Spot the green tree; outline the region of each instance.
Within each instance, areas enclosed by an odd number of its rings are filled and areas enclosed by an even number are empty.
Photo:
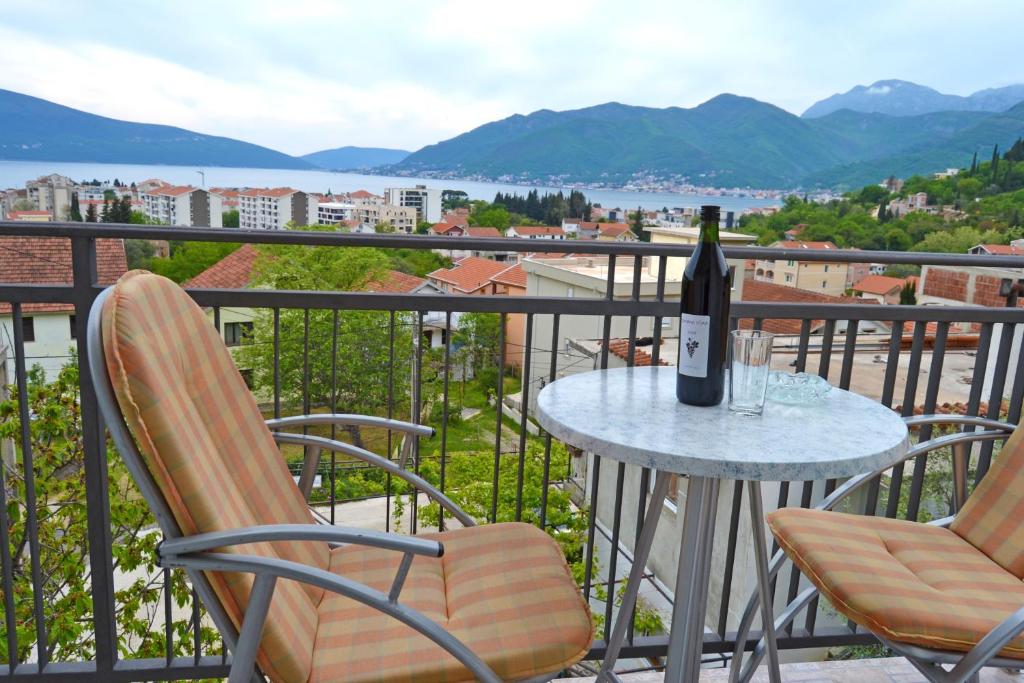
[[[84,221],[81,213],[80,208],[78,193],[72,193],[69,217],[71,221],[80,222]]]
[[[82,436],[77,363],[64,366],[49,382],[38,365],[28,373],[27,396],[30,419],[28,428],[33,458],[35,503],[33,513],[37,517],[42,598],[47,622],[47,659],[63,661],[95,657],[92,615],[87,513],[85,501],[85,457]],[[105,454],[110,498],[110,529],[114,541],[112,563],[114,573],[125,579],[116,586],[114,601],[118,652],[139,657],[164,657],[166,644],[163,628],[153,628],[153,620],[163,616],[163,570],[156,566],[156,548],[162,536],[154,532],[155,522],[111,442]],[[29,507],[24,470],[18,457],[4,468],[4,485],[7,491],[7,533],[12,542],[12,583],[19,648],[17,655],[23,663],[36,655],[31,563],[27,526]],[[9,398],[0,402],[0,440],[20,444],[21,427],[16,386],[7,387]],[[174,641],[172,652],[178,656],[192,655],[191,618],[174,620],[170,625]],[[173,571],[169,588],[172,602],[182,613],[191,600],[191,590],[182,571]],[[200,636],[204,649],[211,651],[220,640],[206,620],[200,620]],[[6,621],[0,625],[0,640],[7,641]],[[0,660],[7,664],[7,651],[4,647]]]
[[[902,288],[900,292],[899,304],[904,305],[916,305],[916,289],[914,283],[910,281],[907,281]]]
[[[235,209],[222,212],[222,226],[226,228],[239,228],[239,211]]]
[[[640,241],[646,242],[650,242],[650,233],[644,229],[644,218],[642,208],[638,206],[637,210],[633,213],[631,229],[637,236]]]
[[[469,357],[471,366],[476,374],[487,368],[497,368],[499,364],[500,346],[500,315],[492,313],[465,313],[460,316],[455,339],[456,343],[462,345]],[[496,379],[493,386],[497,386]]]
[[[105,198],[100,218],[100,222],[106,223],[111,222],[111,208],[110,201]]]
[[[505,206],[494,204],[485,206],[476,205],[471,212],[469,218],[469,225],[476,226],[494,227],[500,231],[504,231],[510,227],[511,223],[511,218],[509,210]]]
[[[148,240],[143,240],[129,239],[124,242],[128,269],[143,269],[150,270],[152,267],[152,262],[155,252],[155,246]]]
[[[388,234],[396,232],[395,226],[387,222],[382,221],[377,223],[374,227],[374,232],[381,234]]]
[[[424,235],[429,234],[432,224],[428,221],[418,221],[415,231],[416,234]]]
[[[182,283],[198,274],[237,249],[241,245],[232,243],[190,242],[172,243],[171,254],[169,258],[153,258],[150,267],[153,272],[164,276],[178,283]]]
[[[89,222],[94,223],[98,222],[98,218],[96,209],[94,204],[90,203],[87,209],[85,216],[85,222]]]
[[[469,206],[468,194],[460,190],[443,190],[441,196],[442,204],[442,208],[446,210],[451,210],[457,208],[461,208]]]

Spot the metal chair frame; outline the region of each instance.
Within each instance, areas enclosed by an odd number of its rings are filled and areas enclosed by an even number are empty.
[[[232,655],[228,683],[253,683],[265,681],[254,662],[277,579],[284,578],[316,586],[360,602],[394,618],[427,637],[456,658],[480,681],[498,683],[502,680],[478,655],[441,625],[398,601],[412,561],[417,555],[438,558],[445,552],[441,542],[403,535],[319,524],[280,524],[185,536],[151,475],[127,427],[112,389],[105,362],[101,320],[102,308],[112,289],[108,288],[98,295],[90,312],[87,327],[87,359],[101,415],[113,441],[165,536],[158,549],[158,564],[162,567],[184,569]],[[266,541],[319,541],[334,545],[351,544],[387,549],[403,555],[387,594],[350,579],[300,563],[255,555],[219,553],[215,549]],[[427,495],[466,526],[475,526],[475,521],[444,494],[422,478],[404,468],[409,451],[407,447],[399,464],[350,444],[315,436],[274,432],[276,442],[309,446],[298,485],[307,501],[322,449],[343,453],[385,469]],[[411,437],[432,436],[435,430],[427,426],[370,416],[331,414],[290,417],[265,421],[272,430],[319,424],[376,426],[403,433]],[[205,576],[205,572],[241,572],[254,574],[255,580],[240,630],[236,629]],[[556,673],[526,679],[523,683],[541,683],[555,677]]]
[[[1024,632],[1024,605],[989,632],[967,653],[931,649],[892,641],[873,634],[885,645],[904,657],[932,683],[977,683],[979,670],[985,667],[1023,668],[1024,660],[1001,657],[997,654],[1011,641]],[[1016,425],[979,417],[948,415],[924,415],[905,418],[908,427],[942,424],[961,425],[972,429],[982,427],[984,431],[962,431],[937,437],[921,443],[909,450],[902,460],[894,466],[944,447],[952,447],[953,504],[954,516],[968,499],[968,468],[971,449],[974,443],[1007,439],[1015,431]],[[740,620],[730,670],[730,683],[749,681],[765,655],[765,640],[762,635],[744,663],[743,656],[746,642],[759,604],[756,594],[750,598]],[[848,480],[812,509],[833,510],[838,504],[893,467],[889,467],[859,475]],[[820,592],[812,585],[800,593],[773,622],[775,631],[785,628]],[[787,559],[784,551],[780,550],[773,555],[768,574],[769,581],[775,577]],[[953,515],[927,523],[946,528],[953,522]],[[948,670],[942,665],[953,665]]]

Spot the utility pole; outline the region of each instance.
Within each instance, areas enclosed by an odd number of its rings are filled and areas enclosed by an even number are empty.
[[[202,170],[197,170],[196,173],[200,175],[202,180],[201,181],[201,187],[205,188],[205,172]]]

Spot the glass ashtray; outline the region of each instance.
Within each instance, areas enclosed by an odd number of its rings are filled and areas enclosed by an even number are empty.
[[[797,373],[790,373],[774,371],[769,374],[767,392],[767,398],[777,402],[794,405],[798,405],[815,403],[823,399],[832,388],[828,381],[815,374],[803,372]]]

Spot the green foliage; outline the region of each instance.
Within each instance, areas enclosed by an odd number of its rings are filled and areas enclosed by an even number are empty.
[[[126,197],[122,198],[115,195],[111,189],[104,192],[104,207],[102,217],[102,222],[118,223],[125,224],[131,223],[132,213],[131,203],[130,199]]]
[[[443,268],[450,267],[452,263],[450,259],[433,251],[421,249],[402,248],[381,250],[390,260],[390,268],[405,273],[420,277],[424,277],[431,272]]]
[[[916,292],[914,284],[911,282],[907,282],[901,289],[900,293],[899,304],[902,305],[916,305],[917,302],[916,297]]]
[[[27,393],[31,418],[29,429],[35,477],[35,512],[38,524],[43,600],[48,640],[48,658],[55,661],[90,660],[96,655],[93,631],[83,448],[78,389],[78,367],[73,363],[66,366],[48,384],[38,366],[29,373]],[[161,538],[146,504],[142,499],[111,443],[106,451],[110,502],[110,525],[113,538],[113,571],[120,579],[114,602],[120,656],[163,657],[165,652],[164,630],[153,625],[163,614],[163,571],[156,566],[156,547]],[[13,587],[20,660],[25,661],[34,654],[35,630],[27,526],[28,513],[24,469],[18,464],[5,469],[3,485],[7,488],[8,535],[12,541]],[[0,402],[0,438],[19,443],[20,428],[17,387],[8,387],[10,399]],[[190,619],[172,622],[175,656],[192,655],[192,641]],[[171,599],[181,613],[191,602],[191,591],[183,572],[171,572]],[[204,624],[199,631],[204,649],[211,651],[219,640],[214,631]],[[6,641],[5,625],[0,623],[0,640]],[[6,647],[0,653],[0,661],[7,663]]]
[[[170,258],[154,258],[151,263],[152,272],[162,275],[180,284],[193,277],[220,260],[237,249],[241,245],[233,243],[188,242],[172,243],[172,252]]]
[[[382,221],[377,223],[374,227],[374,231],[379,234],[388,234],[397,232],[395,226],[387,222]]]
[[[96,209],[94,204],[90,204],[87,209],[85,216],[85,222],[89,222],[94,223],[98,222],[98,217]]]
[[[945,253],[966,253],[968,249],[982,243],[1006,243],[1006,236],[993,230],[983,232],[974,227],[964,225],[949,231],[935,232],[930,233],[912,247],[912,251],[936,252]]]
[[[443,210],[451,210],[457,208],[469,207],[468,193],[460,190],[446,190],[442,191],[441,197]]]
[[[78,193],[72,193],[71,203],[69,213],[69,220],[77,222],[83,222],[83,217],[80,210],[80,207]]]
[[[503,206],[514,215],[519,215],[530,221],[548,225],[560,225],[564,218],[579,218],[589,221],[591,217],[592,206],[581,191],[573,190],[566,197],[562,191],[555,193],[545,193],[542,197],[535,188],[524,196],[512,193],[497,193],[493,204]],[[514,224],[529,224],[518,221]]]
[[[501,321],[499,314],[489,313],[465,313],[460,316],[458,326],[454,340],[456,344],[461,345],[464,351],[469,358],[470,366],[474,371],[474,376],[488,369],[495,369],[499,366]],[[497,386],[496,376],[492,385]]]
[[[155,246],[148,240],[139,240],[129,239],[124,241],[128,268],[130,269],[143,269],[150,270],[152,266],[152,262],[155,252]]]
[[[469,216],[469,225],[474,226],[494,227],[503,232],[511,226],[511,215],[506,207],[499,205],[489,205],[485,203],[474,205]]]
[[[222,227],[229,228],[239,228],[239,211],[235,209],[222,212]]]
[[[418,221],[415,231],[415,234],[424,235],[428,234],[432,225],[429,221]]]

